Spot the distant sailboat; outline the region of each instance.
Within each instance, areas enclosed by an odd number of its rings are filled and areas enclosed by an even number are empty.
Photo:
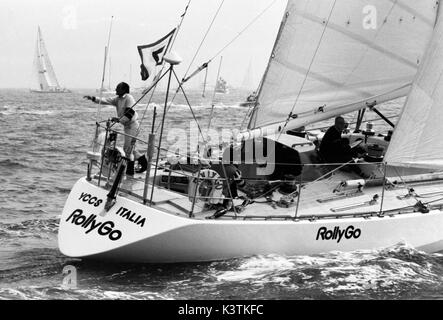
[[[37,41],[36,46],[36,50],[34,60],[34,68],[33,72],[36,80],[36,84],[31,88],[31,92],[42,93],[66,93],[70,92],[69,90],[60,86],[51,63],[49,57],[45,44],[43,40],[41,31],[39,26],[38,28]]]
[[[109,56],[109,71],[108,82],[108,86],[103,88],[102,91],[100,88],[95,90],[98,93],[100,93],[101,90],[103,94],[115,94],[115,88],[114,90],[111,86],[111,59]]]
[[[224,80],[221,76],[217,81],[216,87],[215,90],[216,93],[226,94],[229,93],[228,85],[227,84],[226,80]]]
[[[220,73],[222,66],[223,57],[221,57],[217,78],[215,89],[214,93],[224,94],[228,94],[229,92],[227,81],[220,76]]]
[[[255,91],[254,86],[253,80],[252,67],[252,61],[250,61],[249,65],[244,78],[241,89],[250,91],[254,90],[252,93],[250,93],[244,102],[240,103],[240,106],[245,107],[251,107],[255,106],[257,97],[257,91]]]

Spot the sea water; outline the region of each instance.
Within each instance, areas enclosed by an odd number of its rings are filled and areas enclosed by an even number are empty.
[[[83,95],[95,93],[90,90],[80,90],[67,94],[32,94],[25,90],[0,90],[0,299],[259,299],[443,299],[443,256],[439,254],[427,254],[416,250],[403,242],[395,246],[372,251],[359,251],[347,253],[335,252],[321,255],[288,257],[279,255],[257,256],[218,262],[168,265],[113,264],[106,262],[93,262],[65,257],[58,251],[57,236],[59,217],[71,188],[78,179],[86,174],[86,152],[90,147],[95,129],[97,106],[83,99]],[[235,92],[216,97],[212,127],[218,130],[240,128],[249,110],[238,106],[250,93]],[[188,129],[193,116],[181,95],[167,113],[165,131],[176,128]],[[200,92],[189,93],[195,116],[203,129],[207,127],[212,104],[211,97],[203,98]],[[158,107],[157,125],[162,114],[162,96],[158,93],[151,102]],[[387,115],[399,112],[403,100],[389,103]],[[151,128],[152,106],[147,112],[143,124],[145,134]],[[115,116],[114,108],[104,106],[100,113],[102,119]],[[137,110],[142,119],[148,100],[144,99]]]

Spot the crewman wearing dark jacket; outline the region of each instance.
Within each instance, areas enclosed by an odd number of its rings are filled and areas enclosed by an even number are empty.
[[[343,117],[337,117],[335,120],[335,125],[329,128],[325,134],[321,142],[320,147],[320,153],[323,159],[327,163],[336,164],[346,163],[352,160],[353,157],[350,145],[348,139],[342,139],[342,133],[346,127],[346,123]]]
[[[359,157],[365,153],[365,149],[358,147],[352,149],[348,138],[342,138],[342,133],[346,128],[346,123],[343,117],[337,117],[335,120],[335,125],[329,128],[322,140],[320,146],[320,154],[324,162],[330,164],[343,164],[350,163],[353,159]],[[352,165],[348,166],[343,166],[342,170],[347,171],[352,171],[365,179],[369,177],[366,173],[364,173],[358,165]]]

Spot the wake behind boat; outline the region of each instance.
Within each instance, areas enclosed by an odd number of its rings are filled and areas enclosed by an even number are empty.
[[[377,1],[378,15],[386,18],[376,31],[361,27],[361,11],[368,1],[325,1],[319,6],[303,0],[289,0],[273,52],[261,84],[247,130],[222,143],[200,131],[204,142],[187,152],[162,147],[165,118],[169,112],[167,92],[159,136],[152,126],[148,142],[134,136],[147,152],[148,171],[134,176],[123,176],[128,160],[116,146],[115,135],[124,136],[109,120],[98,124],[96,138],[101,134],[105,140],[88,153],[89,163],[87,175],[76,183],[67,200],[60,220],[59,245],[61,252],[71,257],[145,263],[213,261],[260,254],[309,255],[333,251],[350,251],[382,248],[405,242],[420,250],[431,252],[443,251],[443,142],[437,133],[443,118],[443,112],[439,106],[443,92],[443,20],[437,16],[438,5],[430,0],[386,5],[385,1]],[[305,131],[304,126],[358,111],[356,127],[342,135],[353,149],[359,148],[358,156],[346,163],[327,163],[322,152],[324,133],[317,130]],[[165,55],[158,57],[158,47],[166,38],[145,47],[141,55],[145,70],[154,75],[148,57],[156,63],[162,60],[167,71],[158,73],[153,84],[168,76],[168,92],[175,74],[174,67],[182,61],[170,51],[169,44],[161,50]],[[407,100],[397,124],[390,122],[375,106],[406,95]],[[376,132],[364,118],[371,110],[394,128],[388,132]],[[204,63],[194,74],[205,69]],[[155,110],[152,121],[156,123]]]

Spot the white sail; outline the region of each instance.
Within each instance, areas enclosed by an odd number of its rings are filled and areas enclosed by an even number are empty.
[[[41,62],[40,47],[40,43],[39,38],[37,38],[35,51],[33,65],[33,80],[31,85],[31,89],[34,90],[48,90],[48,88],[47,79],[46,79],[44,69]]]
[[[33,86],[34,91],[47,92],[67,92],[68,90],[61,88],[58,81],[53,67],[50,60],[49,55],[44,42],[40,28],[38,26],[38,32],[34,60],[34,71],[36,82]]]
[[[250,121],[249,129],[272,127],[275,132],[293,115],[287,129],[326,119],[346,112],[350,112],[363,108],[366,102],[380,102],[406,95],[431,37],[435,22],[438,6],[436,0],[374,0],[369,7],[367,1],[357,0],[289,0],[286,11],[260,91],[258,102]]]
[[[440,135],[443,121],[443,20],[441,18],[435,29],[433,37],[413,85],[400,118],[385,159],[391,165],[410,167],[438,169],[443,169],[443,140]]]

